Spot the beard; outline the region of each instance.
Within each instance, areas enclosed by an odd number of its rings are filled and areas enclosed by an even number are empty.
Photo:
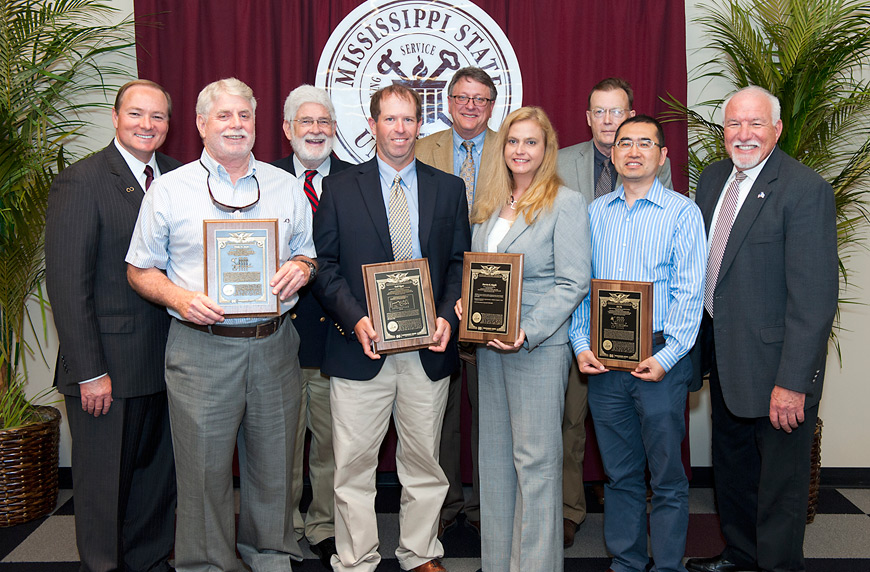
[[[734,142],[732,151],[730,154],[733,164],[738,168],[742,170],[750,169],[756,166],[765,158],[763,146],[759,140],[751,140]],[[738,146],[747,144],[756,145],[755,151],[750,152],[744,152],[737,149]]]
[[[330,154],[333,148],[334,138],[323,135],[310,138],[322,138],[325,140],[323,145],[318,147],[311,146],[304,139],[310,136],[298,137],[294,134],[291,135],[291,144],[295,154],[303,161],[320,162],[324,161]]]

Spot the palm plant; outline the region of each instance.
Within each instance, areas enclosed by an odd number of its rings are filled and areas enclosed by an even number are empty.
[[[112,80],[128,75],[118,61],[107,57],[133,46],[131,21],[128,17],[116,24],[109,20],[117,10],[97,0],[3,0],[0,4],[0,429],[26,424],[32,415],[33,408],[25,397],[22,387],[26,380],[26,356],[35,354],[37,348],[27,347],[23,337],[26,326],[36,334],[36,327],[27,309],[27,302],[33,298],[39,301],[43,333],[47,327],[44,302],[40,288],[44,271],[44,217],[49,189],[55,175],[66,163],[63,146],[88,123],[81,114],[105,105],[106,95],[113,89]],[[94,95],[102,96],[103,103],[94,103]]]
[[[832,185],[836,197],[840,270],[844,283],[848,277],[846,261],[851,248],[861,243],[864,222],[868,221],[867,197],[870,187],[870,82],[860,77],[870,69],[870,5],[864,0],[728,0],[701,7],[708,12],[695,20],[701,27],[713,57],[701,66],[694,81],[724,80],[736,90],[751,84],[765,87],[781,101],[783,129],[779,144],[782,150],[818,172]],[[670,97],[664,120],[687,120],[690,137],[689,162],[690,189],[694,189],[701,171],[710,163],[727,157],[724,147],[722,126],[699,112]],[[720,109],[725,97],[699,104],[699,108]]]

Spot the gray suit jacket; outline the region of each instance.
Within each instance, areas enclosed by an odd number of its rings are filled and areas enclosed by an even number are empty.
[[[593,201],[596,182],[594,176],[594,160],[595,156],[592,139],[575,145],[564,148],[559,151],[557,168],[559,176],[563,179],[564,185],[570,189],[581,192],[588,203]],[[660,181],[666,188],[673,189],[671,174],[670,162],[668,158],[657,174]],[[617,177],[617,187],[621,182],[621,177]]]
[[[773,151],[735,219],[723,257],[714,295],[714,318],[702,335],[708,339],[712,327],[717,367],[725,402],[732,413],[742,417],[768,417],[771,390],[776,385],[806,394],[806,408],[817,404],[821,398],[827,345],[836,309],[839,285],[835,201],[831,186],[812,170],[787,155],[777,147]],[[702,172],[697,189],[696,200],[704,216],[708,234],[714,210],[733,165],[729,159],[712,164]]]
[[[448,129],[430,135],[419,140],[416,145],[416,158],[422,162],[450,174],[454,174],[453,143],[453,129]],[[493,153],[497,153],[497,133],[487,128],[484,140],[484,147],[481,157],[481,164],[478,168],[478,173],[490,159]]]
[[[133,291],[127,282],[125,258],[144,192],[114,143],[67,168],[57,176],[50,191],[46,220],[46,285],[59,338],[59,352],[55,372],[55,383],[61,395],[80,396],[78,383],[108,372],[112,382],[112,396],[117,397],[134,397],[152,394],[165,390],[163,360],[170,319],[164,307],[146,301]],[[177,160],[158,153],[157,162],[162,175],[180,165]]]
[[[586,200],[580,195],[561,186],[551,210],[541,212],[532,225],[527,225],[523,214],[519,215],[496,250],[502,253],[524,253],[521,318],[520,327],[525,331],[529,351],[540,345],[568,344],[568,327],[571,314],[588,292],[591,278],[591,239]],[[496,212],[486,221],[473,226],[472,251],[485,253],[487,239],[500,213]]]

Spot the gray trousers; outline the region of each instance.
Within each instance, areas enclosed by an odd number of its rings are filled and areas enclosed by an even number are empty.
[[[238,443],[241,489],[237,546],[244,561],[254,572],[289,571],[289,559],[301,560],[302,554],[295,538],[289,505],[295,436],[301,391],[301,375],[298,360],[299,337],[290,320],[286,320],[276,333],[263,339],[219,337],[189,328],[174,320],[170,330],[166,353],[166,380],[177,472],[178,502],[175,551],[176,569],[180,571],[242,570],[234,551],[235,522],[232,465],[234,447]]]

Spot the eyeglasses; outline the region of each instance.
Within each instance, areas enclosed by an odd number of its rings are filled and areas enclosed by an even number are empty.
[[[315,123],[322,128],[326,128],[332,126],[334,122],[331,118],[321,118],[315,119],[307,117],[300,119],[293,119],[292,121],[296,122],[304,127],[312,127]]]
[[[215,198],[211,190],[209,182],[210,172],[200,159],[199,163],[207,171],[207,178],[206,180],[208,192],[213,203],[218,209],[228,213],[232,213],[237,211],[244,212],[250,209],[260,201],[261,193],[259,183],[255,175],[251,175],[257,186],[257,198],[250,204],[239,206],[233,206],[222,203]]]
[[[590,110],[594,118],[598,120],[603,119],[606,114],[610,114],[611,118],[615,119],[619,119],[626,115],[626,110],[622,108],[602,109],[604,108],[596,108],[591,110]]]
[[[635,141],[630,139],[625,138],[620,140],[615,143],[616,147],[623,150],[628,150],[635,146],[641,150],[647,150],[651,149],[655,146],[661,147],[661,145],[651,140],[646,138]]]
[[[471,100],[476,107],[484,107],[490,102],[494,101],[494,99],[487,98],[479,96],[470,97],[466,95],[452,95],[448,97],[451,97],[458,105],[465,105]]]

